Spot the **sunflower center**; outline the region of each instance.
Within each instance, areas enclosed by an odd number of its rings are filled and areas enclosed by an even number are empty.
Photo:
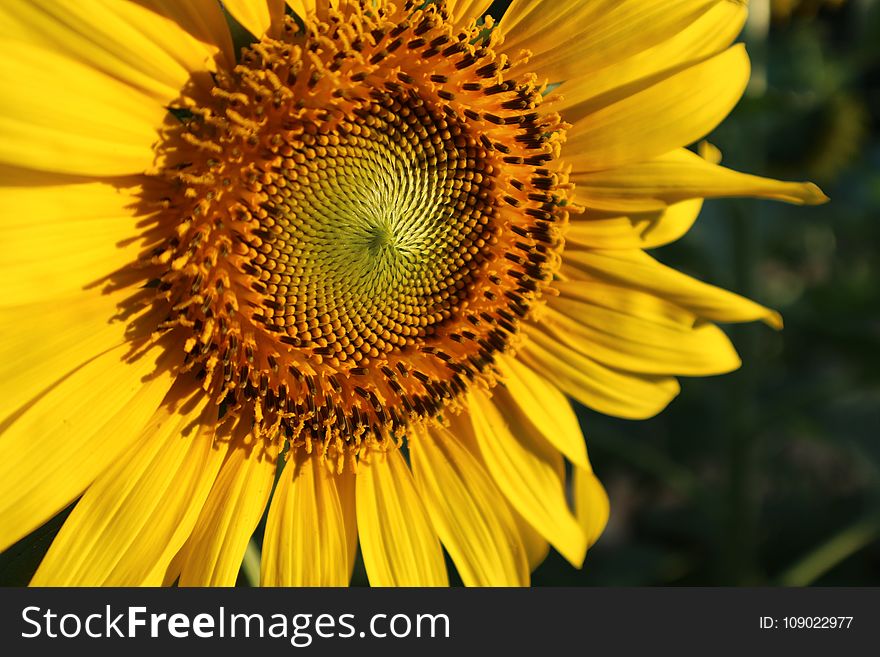
[[[476,158],[475,141],[460,122],[441,116],[413,93],[382,104],[371,103],[352,120],[343,117],[325,132],[303,135],[281,162],[282,178],[274,183],[278,189],[264,205],[268,214],[260,231],[261,247],[251,252],[251,262],[266,286],[258,286],[266,299],[254,318],[286,343],[330,358],[336,366],[345,361],[357,362],[422,342],[433,336],[453,316],[469,294],[468,285],[486,259],[482,249],[493,230],[490,177],[483,175],[484,163]]]
[[[389,5],[379,10],[367,1],[307,19],[304,33],[289,16],[276,34],[244,50],[234,71],[218,71],[212,92],[166,135],[166,169],[157,179],[157,232],[165,235],[148,260],[157,270],[156,303],[168,308],[162,328],[184,337],[185,368],[194,371],[230,420],[269,441],[278,436],[340,458],[401,439],[410,423],[429,420],[453,405],[474,381],[491,381],[495,355],[511,348],[521,322],[539,302],[558,264],[567,188],[564,175],[549,169],[564,128],[557,115],[539,111],[541,92],[530,80],[506,79],[507,62],[492,51],[492,35],[476,25],[457,32],[441,5]]]

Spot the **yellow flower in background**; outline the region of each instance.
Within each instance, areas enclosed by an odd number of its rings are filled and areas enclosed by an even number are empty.
[[[665,267],[643,251],[682,237],[708,197],[757,196],[804,204],[826,200],[812,184],[779,182],[735,172],[685,149],[715,128],[739,100],[749,76],[748,57],[734,41],[745,20],[746,6],[730,0],[514,0],[499,22],[483,16],[489,1],[225,0],[98,2],[10,0],[0,5],[3,44],[0,167],[2,171],[2,435],[0,439],[0,549],[6,548],[80,497],[33,579],[35,585],[233,585],[249,539],[269,506],[261,559],[264,585],[345,585],[351,575],[358,543],[372,585],[446,585],[443,545],[466,585],[524,585],[551,545],[577,567],[607,521],[608,500],[589,463],[580,428],[566,395],[609,415],[645,419],[661,411],[680,390],[675,377],[718,374],[738,368],[739,358],[716,322],[782,321],[769,309]],[[223,9],[254,36],[252,44],[235,53]],[[573,509],[567,501],[566,459],[572,466]]]

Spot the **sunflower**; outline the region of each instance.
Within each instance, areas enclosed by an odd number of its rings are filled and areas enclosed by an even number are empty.
[[[680,390],[675,376],[713,375],[738,368],[738,355],[715,322],[782,322],[774,311],[663,266],[644,251],[679,238],[692,226],[704,198],[743,195],[810,204],[826,200],[812,184],[780,182],[736,172],[685,148],[711,131],[737,103],[750,76],[747,54],[734,40],[745,21],[745,3],[728,0],[513,0],[498,21],[487,15],[488,0],[287,0],[102,1],[6,0],[0,7],[3,40],[0,163],[2,170],[2,436],[0,440],[0,549],[4,549],[77,501],[33,578],[33,585],[232,585],[252,535],[266,513],[260,574],[263,585],[346,585],[359,546],[371,585],[447,585],[446,551],[465,585],[524,585],[551,545],[577,568],[606,525],[609,501],[593,471],[569,397],[602,413],[645,419],[661,411]],[[248,35],[236,48],[231,34]]]

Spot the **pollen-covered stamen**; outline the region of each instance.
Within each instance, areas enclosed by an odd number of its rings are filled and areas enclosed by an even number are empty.
[[[192,118],[168,138],[168,159],[179,163],[164,173],[171,188],[160,218],[175,228],[151,261],[166,268],[158,289],[174,308],[165,326],[187,331],[187,362],[230,416],[252,418],[257,433],[271,437],[279,431],[291,440],[341,455],[401,436],[408,423],[430,418],[455,401],[475,378],[490,376],[494,355],[509,348],[521,320],[541,297],[557,265],[566,181],[545,166],[555,157],[563,126],[557,116],[537,112],[542,96],[531,80],[507,80],[505,59],[495,54],[481,29],[453,32],[442,2],[420,9],[366,1],[320,21],[310,16],[305,35],[287,18],[282,39],[266,38],[246,51],[233,73],[218,72],[211,104],[192,110]]]

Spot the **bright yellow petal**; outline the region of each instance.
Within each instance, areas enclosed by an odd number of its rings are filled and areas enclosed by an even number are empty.
[[[559,387],[567,394],[589,407],[608,415],[630,419],[643,419],[652,417],[664,409],[679,392],[680,388],[675,378],[664,376],[635,374],[615,369],[602,364],[539,330],[529,327],[526,332],[529,338],[518,355],[524,362]]]
[[[481,465],[450,432],[440,427],[414,431],[409,443],[415,481],[433,524],[454,562],[465,586],[528,586],[529,571],[526,553],[514,520],[502,495]]]
[[[530,571],[534,571],[546,558],[549,553],[550,546],[548,541],[536,530],[517,512],[513,509],[511,509],[520,537],[525,548]]]
[[[3,233],[4,247],[0,252],[0,305],[9,306],[83,295],[84,288],[96,286],[103,279],[118,269],[136,262],[142,247],[141,241],[136,238],[141,231],[137,225],[144,219],[135,217],[132,208],[137,201],[137,188],[118,188],[102,183],[16,186],[0,186],[0,223]]]
[[[0,21],[4,26],[5,40],[27,41],[57,52],[138,89],[161,105],[179,98],[181,90],[194,74],[214,68],[213,58],[218,49],[193,37],[172,18],[132,2],[120,2],[116,0],[89,0],[87,6],[77,0],[9,0],[0,4]],[[202,2],[201,10],[211,13],[210,3]],[[187,2],[178,5],[191,5],[191,12],[196,3]],[[219,13],[219,7],[215,1],[213,11]],[[53,93],[49,87],[43,93]],[[19,45],[10,45],[11,50]]]
[[[0,57],[0,85],[4,90],[4,101],[0,107],[0,162],[39,170],[88,175],[122,175],[141,172],[151,167],[154,160],[153,144],[157,141],[157,128],[162,125],[167,113],[161,103],[126,84],[85,64],[74,61],[51,50],[27,43],[17,43]]]
[[[535,441],[530,434],[514,435],[507,420],[489,397],[477,389],[470,392],[469,407],[476,439],[480,452],[489,472],[512,505],[539,532],[570,562],[577,567],[582,563],[586,548],[585,536],[568,508],[565,497],[561,455],[544,441]]]
[[[466,27],[473,21],[483,17],[487,12],[493,0],[447,0],[446,5],[449,11],[450,15],[454,17],[453,25],[457,28],[462,29]]]
[[[96,357],[120,346],[125,341],[128,323],[112,319],[117,311],[115,303],[122,300],[125,295],[101,296],[93,292],[61,303],[46,302],[10,307],[0,306],[0,396],[3,400],[3,415],[14,415],[69,377]],[[122,367],[121,354],[117,354],[116,361]]]
[[[655,323],[631,313],[622,313],[593,305],[562,295],[549,300],[549,306],[541,317],[539,328],[584,355],[618,369],[648,374],[702,376],[726,373],[739,368],[741,362],[727,335],[712,323],[669,325]]]
[[[530,572],[534,570],[546,558],[550,548],[549,542],[533,527],[529,524],[509,501],[505,497],[503,501],[514,521],[525,551]],[[470,454],[480,462],[484,469],[487,468],[478,445],[472,420],[467,413],[458,415],[448,417],[449,430]],[[557,458],[557,469],[561,463],[561,459]],[[560,476],[564,476],[564,466],[560,471]]]
[[[355,564],[357,551],[358,537],[356,503],[356,477],[355,473],[346,468],[343,472],[336,474],[336,482],[343,518],[348,555],[349,570],[346,581],[350,581]]]
[[[280,20],[284,13],[285,0],[223,0],[223,6],[234,18],[254,36],[260,38],[270,30],[274,35],[276,29],[280,26]]]
[[[663,297],[703,318],[718,322],[743,322],[760,320],[775,328],[781,328],[782,322],[779,314],[743,297],[697,280],[662,264],[641,251],[586,251],[567,249],[564,256],[564,272],[580,278],[580,273],[618,285],[622,285]]]
[[[615,168],[654,157],[694,142],[715,128],[737,103],[748,81],[750,69],[748,58],[743,47],[738,45],[706,60],[665,77],[653,79],[651,85],[637,90],[617,90],[612,94],[570,107],[565,112],[565,120],[575,125],[568,133],[563,153],[567,159],[577,155],[579,171],[595,171]]]
[[[157,359],[165,350],[160,347],[150,349],[130,364],[125,359],[130,347],[123,346],[99,355],[45,390],[27,406],[2,420],[0,440],[0,551],[40,525],[66,506],[85,490],[99,474],[137,439],[140,430],[155,411],[171,386],[172,378],[165,367],[153,377]],[[17,379],[7,379],[12,385]]]
[[[374,451],[366,458],[359,461],[356,479],[356,501],[358,528],[364,564],[371,586],[445,586],[449,583],[439,541],[417,491],[408,466],[398,450],[392,449],[384,453]]]
[[[186,556],[185,545],[172,559],[165,572],[161,585],[163,587],[171,587],[178,581]]]
[[[607,93],[614,89],[625,88],[639,80],[645,81],[653,76],[695,63],[728,47],[742,30],[747,14],[746,5],[735,0],[721,0],[710,4],[704,14],[699,14],[701,8],[695,6],[690,8],[693,13],[688,17],[688,8],[681,4],[676,7],[682,19],[673,23],[677,27],[687,25],[682,30],[663,39],[654,45],[642,40],[642,33],[635,29],[629,33],[635,43],[627,44],[629,50],[640,48],[635,54],[621,59],[600,57],[597,63],[598,69],[577,67],[577,55],[593,47],[592,42],[586,41],[564,53],[560,51],[555,57],[569,57],[569,75],[549,78],[564,81],[556,90],[564,96],[561,103],[554,105],[553,109],[565,115],[566,109]],[[664,12],[668,3],[663,0],[655,3],[655,8]],[[676,16],[672,15],[665,18],[675,22]],[[640,19],[650,19],[649,12]],[[690,17],[697,15],[696,19],[688,23]],[[625,27],[634,27],[633,22]]]
[[[222,462],[225,450],[215,448],[213,439],[217,408],[179,399],[181,406],[171,410],[167,402],[157,411],[126,455],[120,458],[91,485],[76,506],[51,546],[32,581],[33,586],[155,586],[161,584],[171,560],[181,548],[192,530]]]
[[[321,20],[326,20],[330,9],[344,10],[350,0],[286,0],[287,4],[299,17],[304,18],[309,14],[315,14]]]
[[[565,230],[565,237],[566,245],[577,245],[585,248],[612,249],[637,249],[641,247],[639,234],[633,222],[624,212],[615,213],[602,211],[587,210],[582,213],[573,215],[569,224]]]
[[[525,415],[530,431],[535,431],[567,457],[572,463],[589,468],[586,448],[579,422],[568,400],[560,390],[533,370],[513,357],[501,355],[496,358],[496,365],[501,373],[503,386],[495,390],[494,400],[508,420],[519,414]]]
[[[708,198],[743,196],[773,199],[798,204],[815,205],[829,200],[813,183],[784,182],[737,172],[711,163],[692,152],[681,149],[650,160],[607,171],[588,172],[589,163],[582,166],[582,157],[576,154],[568,159],[573,168],[571,179],[577,186],[577,200],[589,207],[601,209],[631,209],[635,211],[647,211],[664,208],[668,204],[699,197]]]
[[[299,17],[305,17],[309,11],[314,11],[315,7],[315,0],[286,0],[287,6],[295,12]]]
[[[648,249],[658,247],[679,239],[691,228],[700,213],[703,204],[701,199],[692,199],[670,205],[661,210],[648,212],[606,211],[589,210],[573,216],[565,234],[566,242],[588,248],[607,249]],[[586,201],[582,198],[578,198],[580,204]]]
[[[692,199],[671,204],[657,216],[651,214],[646,217],[638,214],[630,217],[639,233],[639,248],[646,249],[652,249],[676,241],[687,233],[695,222],[704,204],[701,199]]]
[[[274,483],[278,451],[252,445],[247,446],[234,443],[209,494],[195,527],[183,550],[179,586],[234,586],[247,545],[263,514]]]
[[[536,0],[513,0],[501,20],[500,28],[505,37],[504,50],[513,55],[522,47],[534,53],[532,61],[523,67],[553,82],[600,69],[672,37],[686,27],[717,0],[593,0],[589,2],[578,0],[558,0],[551,2]]]
[[[573,492],[575,513],[588,538],[588,545],[592,546],[602,534],[609,518],[610,508],[609,500],[604,488],[601,483],[591,470],[579,468],[575,468],[573,478]]]
[[[348,585],[351,569],[344,517],[336,482],[336,477],[317,451],[310,455],[300,451],[286,463],[271,502],[263,544],[261,582],[262,586],[343,586]]]
[[[698,318],[695,314],[660,296],[628,287],[591,277],[584,280],[573,280],[559,281],[553,285],[558,288],[560,295],[619,313],[626,314],[673,330],[682,326],[693,326]]]
[[[299,16],[303,18],[310,12],[314,12],[315,8],[315,0],[286,0],[286,5]]]
[[[151,10],[174,21],[179,27],[200,42],[209,46],[209,53],[219,49],[229,69],[234,67],[236,60],[229,27],[218,0],[188,0],[184,2],[177,0],[135,0]]]

